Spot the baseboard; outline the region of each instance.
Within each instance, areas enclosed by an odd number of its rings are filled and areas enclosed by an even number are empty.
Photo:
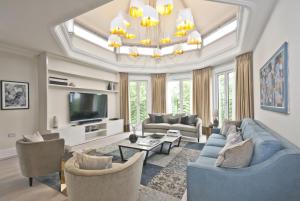
[[[0,160],[1,160],[14,157],[17,155],[16,150],[16,148],[11,148],[7,149],[0,149]]]

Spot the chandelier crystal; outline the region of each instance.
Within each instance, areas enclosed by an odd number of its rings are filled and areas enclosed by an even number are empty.
[[[178,16],[177,20],[176,25],[177,30],[183,30],[188,31],[194,29],[195,27],[194,21],[191,10],[190,8],[188,8],[180,10]]]
[[[152,59],[153,58],[157,59],[161,57],[161,49],[157,48],[153,49]]]
[[[132,57],[138,57],[139,56],[138,49],[136,46],[132,46],[134,47],[130,47],[129,50],[129,55]]]
[[[143,6],[143,15],[141,21],[141,26],[146,27],[150,27],[155,26],[159,24],[159,17],[157,11],[152,7],[148,5],[144,5],[146,6]]]
[[[111,34],[108,39],[108,45],[111,47],[118,48],[122,46],[122,41],[120,37],[120,36],[113,34]]]
[[[198,31],[194,30],[196,31],[193,31],[188,35],[187,44],[194,45],[201,45],[202,43],[202,39],[201,35]]]
[[[176,55],[180,55],[184,53],[184,52],[183,48],[181,44],[176,44],[174,47],[173,53]]]
[[[172,13],[174,7],[173,0],[157,0],[156,3],[156,9],[158,13],[164,16],[169,15]]]
[[[143,11],[142,8],[144,4],[143,4],[142,0],[131,0],[130,4],[129,13],[131,17],[137,18],[142,16],[143,15]]]

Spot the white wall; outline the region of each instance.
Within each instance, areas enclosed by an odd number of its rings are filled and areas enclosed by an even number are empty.
[[[300,134],[299,130],[300,114],[300,55],[299,57],[300,49],[300,31],[299,20],[300,0],[291,0],[289,1],[279,0],[269,21],[254,51],[254,94],[255,114],[255,118],[261,121],[300,147]],[[259,74],[259,70],[286,40],[289,44],[289,92],[290,114],[287,115],[264,110],[260,109],[260,95]]]
[[[38,127],[38,102],[37,69],[37,62],[35,58],[29,58],[8,53],[0,52],[0,80],[18,81],[29,82],[30,104],[30,109],[22,110],[0,110],[0,153],[8,149],[12,149],[15,147],[15,143],[17,139],[21,138],[23,134],[30,134],[36,131]],[[12,133],[16,134],[16,137],[9,138],[7,134]]]

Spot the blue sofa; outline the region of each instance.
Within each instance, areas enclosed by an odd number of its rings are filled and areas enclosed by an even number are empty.
[[[247,168],[234,169],[220,168],[215,166],[215,162],[219,152],[226,143],[226,139],[222,135],[215,133],[210,136],[199,157],[195,162],[189,162],[187,170],[187,195],[188,201],[300,201],[300,149],[258,121],[249,119],[244,119],[241,124],[242,134],[244,139],[252,138],[254,142],[254,150],[251,163]]]

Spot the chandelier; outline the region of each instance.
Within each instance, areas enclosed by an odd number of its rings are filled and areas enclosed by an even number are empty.
[[[153,49],[152,58],[160,58],[162,54],[160,46],[170,44],[174,39],[174,43],[179,40],[182,44],[182,40],[186,40],[186,45],[202,45],[202,38],[200,32],[195,29],[196,27],[192,13],[191,8],[184,8],[178,11],[175,25],[173,33],[166,30],[164,25],[165,17],[169,15],[173,12],[174,8],[173,0],[149,0],[145,4],[146,0],[131,0],[129,6],[128,14],[121,12],[111,21],[110,28],[110,35],[108,39],[108,43],[110,47],[119,48],[122,46],[122,38],[125,40],[137,39],[141,45],[146,46],[152,45],[157,47]],[[173,46],[173,55],[180,55],[184,53],[183,45],[178,43]],[[133,57],[137,57],[140,55],[136,46],[130,46],[127,54]],[[145,34],[143,31],[145,28]]]

